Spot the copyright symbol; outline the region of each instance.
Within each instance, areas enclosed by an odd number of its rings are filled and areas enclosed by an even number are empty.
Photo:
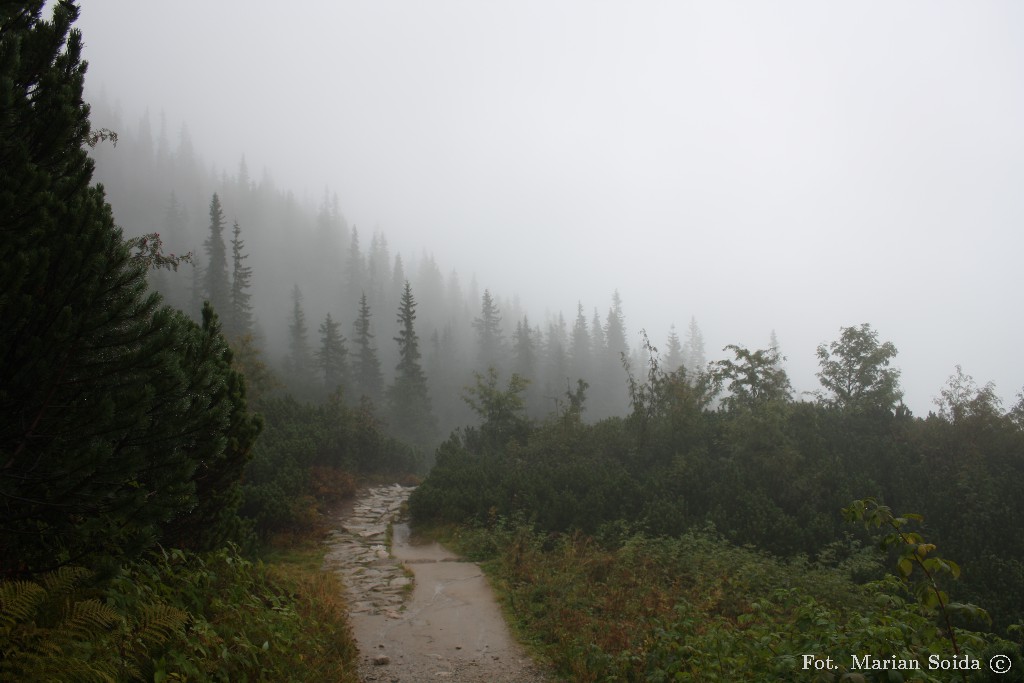
[[[1000,674],[1006,673],[1010,670],[1012,663],[1010,657],[1002,654],[999,654],[992,657],[989,661],[990,670],[995,673]]]

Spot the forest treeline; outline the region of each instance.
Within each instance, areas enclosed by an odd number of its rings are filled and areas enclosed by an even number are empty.
[[[329,192],[313,209],[240,165],[236,175],[211,173],[183,130],[172,150],[164,122],[125,127],[108,104],[86,105],[76,4],[57,1],[48,20],[40,1],[11,4],[0,15],[0,552],[0,677],[22,679],[356,680],[340,594],[330,577],[299,576],[258,560],[277,540],[315,534],[321,519],[365,478],[429,474],[409,502],[417,523],[460,523],[467,545],[492,560],[529,627],[540,633],[597,633],[601,622],[634,624],[641,637],[579,642],[569,670],[577,680],[668,680],[727,645],[749,672],[760,655],[739,645],[747,624],[777,650],[783,621],[802,634],[801,647],[821,646],[838,623],[850,634],[855,611],[890,621],[890,641],[874,630],[864,638],[958,654],[927,592],[914,594],[908,582],[930,566],[941,582],[964,570],[949,593],[987,608],[993,622],[958,621],[965,652],[1013,648],[983,631],[1011,636],[1024,615],[1024,542],[1019,492],[1024,464],[1024,399],[1006,411],[990,385],[979,385],[959,368],[942,390],[936,412],[916,418],[902,405],[895,348],[867,324],[852,325],[817,350],[822,388],[815,401],[795,400],[777,343],[760,350],[728,345],[723,359],[708,361],[696,319],[656,349],[627,343],[625,305],[614,291],[606,307],[534,321],[513,299],[442,270],[431,253],[404,260],[378,229],[369,234],[349,225]],[[892,523],[888,509],[922,513],[926,521],[914,555],[895,557],[904,584],[859,587],[881,573],[860,549],[872,535],[842,521],[841,509],[862,520]],[[552,609],[578,580],[597,586],[616,577],[626,583]],[[723,578],[732,566],[748,572],[741,582]],[[943,614],[954,607],[934,588]],[[956,620],[981,613],[959,606]],[[592,622],[544,621],[546,615]]]
[[[461,549],[485,563],[523,630],[571,680],[818,680],[800,664],[805,653],[831,657],[844,680],[988,680],[990,658],[1005,655],[1019,668],[1024,606],[1024,511],[1018,492],[1024,473],[1024,397],[1006,412],[989,384],[981,386],[958,368],[942,390],[937,412],[916,419],[901,405],[895,347],[864,324],[841,329],[838,339],[818,348],[821,388],[816,401],[794,401],[777,351],[729,347],[732,358],[710,363],[700,373],[666,369],[652,347],[644,375],[631,378],[629,415],[588,423],[581,418],[587,399],[585,382],[566,394],[561,410],[538,424],[525,415],[521,378],[480,375],[467,397],[481,423],[457,431],[439,447],[435,466],[409,499],[414,522],[425,528],[441,526]],[[922,663],[960,661],[985,671],[870,672],[851,663],[850,653]],[[1017,645],[985,633],[991,631],[1016,640]]]
[[[91,153],[118,220],[132,236],[158,232],[166,251],[193,257],[176,272],[153,271],[150,282],[172,305],[185,311],[198,311],[207,297],[221,316],[229,340],[251,336],[246,348],[279,377],[281,390],[303,400],[319,401],[340,386],[353,406],[368,397],[380,419],[400,432],[404,429],[388,401],[402,357],[398,338],[406,325],[399,320],[406,283],[410,284],[419,365],[425,377],[429,416],[418,433],[399,434],[420,444],[427,455],[453,429],[476,419],[460,396],[476,373],[495,367],[531,380],[525,395],[527,414],[538,419],[555,410],[566,390],[583,377],[590,385],[587,417],[594,420],[626,413],[629,403],[621,354],[643,363],[642,350],[630,344],[623,301],[612,289],[606,302],[579,302],[575,310],[533,319],[512,294],[498,292],[475,277],[444,269],[433,254],[424,252],[407,258],[393,250],[384,231],[349,225],[334,194],[326,191],[320,200],[299,199],[276,186],[268,171],[254,180],[243,157],[234,173],[211,171],[193,146],[186,126],[172,132],[163,116],[155,126],[148,112],[129,125],[106,99],[97,95],[94,119],[119,134],[117,146],[100,145]],[[695,370],[706,363],[703,332],[691,316],[677,334],[675,327],[665,342],[669,363]]]

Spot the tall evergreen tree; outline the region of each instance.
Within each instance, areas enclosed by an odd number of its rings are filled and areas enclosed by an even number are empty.
[[[316,353],[316,363],[322,375],[325,388],[328,392],[334,392],[340,386],[344,387],[347,382],[347,349],[345,345],[346,340],[340,331],[340,324],[328,313],[319,329],[320,335],[320,345]]]
[[[302,304],[303,294],[296,283],[293,287],[292,298],[293,305],[289,330],[289,351],[286,364],[288,374],[287,383],[292,390],[301,395],[308,393],[313,373],[313,362],[308,337],[308,330]]]
[[[203,273],[204,269],[199,258],[195,257],[191,264],[189,296],[189,306],[187,312],[190,317],[197,321],[200,320],[204,297],[203,290]]]
[[[582,303],[578,301],[577,314],[571,335],[569,354],[571,375],[574,381],[577,379],[592,380],[592,360],[590,334]]]
[[[706,372],[706,359],[704,341],[702,333],[697,323],[696,319],[692,316],[688,329],[686,341],[684,345],[683,355],[685,368],[688,375],[692,378],[701,373]]]
[[[367,287],[366,270],[366,263],[361,251],[358,227],[352,226],[347,265],[346,271],[347,273],[347,291],[353,293],[362,291],[365,296],[365,291]]]
[[[389,296],[393,295],[399,297],[405,283],[406,279],[403,259],[400,254],[395,254],[394,263],[392,270],[392,281],[387,291]]]
[[[55,2],[51,22],[41,20],[43,1],[24,3],[19,12],[4,11],[0,26],[0,320],[0,563],[0,575],[31,574],[67,564],[91,562],[117,566],[160,540],[166,543],[187,537],[192,547],[209,542],[198,533],[211,521],[221,531],[222,515],[259,424],[246,413],[242,379],[229,368],[230,354],[209,312],[201,328],[147,291],[145,261],[133,258],[99,186],[92,186],[93,164],[85,148],[110,135],[91,128],[82,93],[85,69],[80,32],[71,28],[79,12],[73,2]]]
[[[382,396],[383,380],[379,361],[373,341],[374,336],[371,332],[371,310],[365,293],[362,293],[359,304],[359,315],[354,324],[354,341],[356,345],[356,353],[352,361],[352,372],[355,391],[353,399],[365,397],[378,404]]]
[[[424,447],[432,444],[436,436],[436,423],[432,412],[426,377],[420,362],[421,355],[418,336],[415,330],[416,304],[410,284],[406,281],[397,317],[399,328],[398,336],[393,339],[398,343],[399,360],[396,366],[393,384],[389,387],[388,396],[394,434],[415,447]]]
[[[187,209],[178,199],[176,193],[172,190],[169,196],[168,204],[165,210],[162,222],[162,231],[179,239],[183,239],[186,228],[189,222],[189,217]]]
[[[372,236],[369,251],[367,257],[367,275],[368,281],[367,286],[370,292],[370,298],[374,305],[380,305],[384,303],[387,290],[391,283],[391,261],[386,236],[378,230],[375,230]]]
[[[526,379],[532,379],[536,372],[536,345],[533,333],[526,315],[522,320],[518,321],[513,337],[514,365],[514,372]]]
[[[612,304],[609,310],[604,328],[605,342],[607,357],[612,365],[617,366],[621,364],[622,353],[628,355],[629,349],[626,337],[624,317],[621,298],[617,290],[612,295]]]
[[[556,401],[564,394],[570,375],[570,362],[566,351],[567,345],[566,323],[563,314],[559,314],[554,320],[549,321],[544,346],[545,362],[544,375],[545,379],[544,394],[544,399],[552,402],[548,406],[553,409]]]
[[[500,370],[501,366],[503,340],[501,326],[501,317],[500,312],[489,290],[485,289],[482,300],[480,317],[474,319],[472,327],[476,330],[478,341],[478,358],[481,368],[486,369],[493,367]]]
[[[185,233],[188,222],[188,215],[184,206],[177,198],[176,193],[172,191],[160,222],[160,235],[166,236],[169,244],[184,244],[187,237]],[[162,276],[154,277],[165,272],[162,268],[150,272],[155,287],[171,305],[184,309],[188,309],[190,305],[188,290],[182,284],[180,280]],[[189,311],[198,315],[201,308],[201,298],[197,297],[195,304]],[[189,266],[195,268],[194,255],[191,255]]]
[[[683,364],[683,351],[682,344],[674,324],[670,328],[664,362],[666,372],[676,372]]]
[[[522,319],[517,322],[515,331],[513,335],[513,372],[526,381],[525,398],[528,414],[538,416],[543,413],[540,397],[540,389],[537,382],[538,370],[538,332],[531,328],[528,317],[524,315]]]
[[[604,330],[601,321],[597,307],[595,306],[590,326],[591,340],[591,352],[593,358],[604,358],[607,352],[607,347]]]
[[[209,236],[204,243],[207,259],[204,282],[206,296],[219,315],[224,315],[230,308],[228,269],[225,244],[223,235],[225,224],[223,212],[218,195],[214,193],[210,206],[210,215]]]
[[[252,268],[243,264],[248,257],[244,252],[244,243],[240,238],[240,227],[238,221],[233,223],[232,254],[232,276],[230,300],[230,305],[228,311],[228,321],[225,332],[229,339],[236,340],[252,334],[252,307],[250,303],[251,295],[249,291],[251,284]]]

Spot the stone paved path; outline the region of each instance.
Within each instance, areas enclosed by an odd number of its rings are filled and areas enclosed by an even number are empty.
[[[397,617],[403,601],[411,589],[412,580],[407,574],[401,562],[390,555],[387,538],[388,526],[399,518],[401,509],[413,488],[395,485],[371,488],[358,497],[352,510],[344,516],[340,527],[330,533],[327,542],[329,549],[324,559],[323,570],[339,571],[345,584],[350,614],[386,614]]]
[[[436,543],[418,544],[411,541],[407,525],[399,521],[400,509],[413,489],[396,486],[370,488],[358,497],[353,510],[341,517],[339,529],[332,534],[323,568],[340,572],[346,584],[352,625],[361,654],[360,675],[364,682],[413,683],[445,681],[468,683],[542,683],[551,680],[512,639],[485,577],[476,563],[464,562]],[[388,524],[393,522],[393,543],[387,548]]]

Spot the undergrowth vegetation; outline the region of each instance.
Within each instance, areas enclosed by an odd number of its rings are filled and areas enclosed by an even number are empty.
[[[528,524],[497,519],[491,527],[449,527],[439,532],[464,554],[482,562],[520,635],[569,681],[642,681],[925,680],[988,680],[987,661],[996,654],[1008,654],[1020,674],[1020,646],[968,628],[958,628],[959,652],[937,627],[934,614],[920,605],[896,576],[861,584],[854,579],[878,572],[879,559],[870,549],[855,550],[844,563],[828,566],[798,558],[783,561],[750,548],[735,547],[709,529],[672,538],[652,538],[638,533],[608,545],[582,533],[558,534],[541,533]],[[923,669],[904,679],[904,672],[855,672],[850,654],[869,654],[878,660],[921,661]],[[984,672],[927,668],[932,655],[946,662],[977,660],[984,663]],[[836,669],[823,672],[804,666],[807,653],[819,661],[831,660]],[[1022,680],[1012,675],[998,680]]]
[[[176,549],[156,552],[123,568],[116,576],[104,581],[82,568],[66,568],[30,581],[13,581],[0,584],[0,639],[4,644],[0,680],[130,681],[358,681],[354,668],[355,646],[350,634],[340,585],[332,575],[319,571],[320,550],[314,545],[295,551],[290,559],[266,564],[244,558],[233,547],[202,555]],[[310,555],[318,562],[310,568]]]
[[[843,361],[835,371],[823,364],[824,394],[819,402],[793,402],[776,352],[732,348],[737,360],[712,364],[705,373],[665,372],[653,348],[646,379],[629,378],[633,409],[630,416],[585,423],[585,382],[569,393],[558,415],[531,425],[521,410],[522,383],[514,378],[503,388],[496,373],[480,377],[468,397],[482,424],[456,432],[438,450],[434,469],[409,500],[414,524],[450,529],[462,551],[485,561],[514,621],[570,681],[987,680],[990,657],[1004,653],[1014,663],[1007,681],[1023,675],[1020,653],[1024,549],[1020,535],[996,531],[1018,528],[1024,519],[1019,494],[1024,436],[1020,405],[1007,413],[961,375],[951,378],[937,414],[918,420],[896,403],[893,377],[876,358],[886,347],[864,326],[846,330],[832,349]],[[873,668],[886,664],[922,667],[910,672]],[[887,505],[925,514],[896,516]]]

